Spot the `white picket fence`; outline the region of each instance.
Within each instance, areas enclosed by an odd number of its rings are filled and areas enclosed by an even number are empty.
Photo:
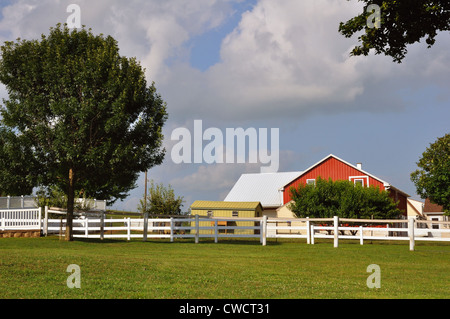
[[[33,209],[12,209],[0,210],[0,231],[13,230],[37,230],[41,229],[41,220],[42,222],[41,209],[39,208],[35,208]]]

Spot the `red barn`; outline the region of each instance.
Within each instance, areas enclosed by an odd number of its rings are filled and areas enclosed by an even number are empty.
[[[331,178],[333,181],[340,180],[349,180],[367,187],[372,186],[378,187],[382,190],[387,190],[392,198],[396,201],[399,201],[398,206],[405,216],[406,215],[407,207],[407,198],[411,196],[394,187],[388,183],[373,175],[362,170],[361,164],[353,165],[331,154],[304,171],[297,177],[282,188],[284,205],[285,204],[291,201],[291,192],[288,190],[293,187],[296,188],[301,184],[314,183],[319,177],[327,180]]]

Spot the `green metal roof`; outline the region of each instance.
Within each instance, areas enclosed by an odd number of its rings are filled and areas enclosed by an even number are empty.
[[[191,206],[192,211],[193,210],[248,210],[255,211],[258,207],[258,206],[262,207],[260,202],[235,202],[213,201],[201,201],[199,200],[194,202]]]

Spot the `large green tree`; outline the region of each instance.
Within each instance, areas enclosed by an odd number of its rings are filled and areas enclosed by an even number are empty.
[[[368,55],[372,48],[376,54],[384,54],[393,58],[395,62],[401,63],[407,53],[407,46],[414,43],[419,42],[424,38],[429,48],[435,43],[438,32],[450,30],[450,1],[444,0],[358,0],[364,3],[363,12],[344,23],[340,22],[339,32],[346,37],[350,37],[364,30],[363,34],[358,37],[360,43],[352,50],[351,55],[357,56],[362,55]],[[377,28],[371,23],[376,17],[375,10],[368,10],[369,5],[378,5],[380,16],[380,24]]]
[[[0,189],[17,194],[38,186],[48,187],[55,186],[67,193],[67,223],[66,240],[73,240],[72,224],[75,192],[80,191],[88,197],[108,200],[110,204],[118,199],[124,199],[130,190],[135,188],[139,173],[162,163],[165,151],[162,147],[162,128],[167,118],[166,105],[156,90],[154,84],[148,85],[143,68],[136,59],[120,56],[117,41],[110,36],[94,35],[90,29],[70,29],[65,25],[58,25],[38,40],[18,40],[14,42],[5,42],[1,49],[0,80],[6,87],[9,95],[1,109],[0,144]]]
[[[297,217],[302,218],[308,217],[315,218],[331,218],[334,216],[338,216],[342,218],[372,218],[376,219],[389,218],[397,218],[401,213],[396,204],[390,197],[387,191],[381,190],[377,187],[364,187],[360,185],[354,185],[354,182],[341,180],[336,181],[318,178],[315,185],[309,184],[304,185],[302,184],[297,188],[291,188],[292,197],[293,203],[290,204],[290,209]]]
[[[445,212],[449,215],[450,213],[450,134],[446,134],[446,135],[438,139],[427,148],[417,164],[419,168],[411,174],[411,179],[414,183],[418,194],[424,199],[428,198],[434,203],[443,206]]]

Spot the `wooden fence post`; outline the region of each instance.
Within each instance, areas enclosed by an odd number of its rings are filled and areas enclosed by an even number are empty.
[[[104,234],[105,218],[105,212],[103,211],[101,212],[100,225],[100,239],[103,240],[104,240]]]
[[[338,216],[334,216],[334,247],[337,248],[338,246],[338,236],[339,238],[338,230],[339,222],[339,218]]]
[[[195,215],[195,242],[196,244],[199,243],[199,215],[197,215],[199,214]]]
[[[315,230],[314,229],[314,225],[311,225],[311,244],[314,245],[315,243],[314,234]]]
[[[145,242],[147,241],[148,233],[148,212],[146,212],[144,213],[144,217],[143,234],[143,241]]]
[[[408,231],[410,243],[410,251],[414,251],[415,249],[415,243],[414,232],[415,222],[414,218],[410,218],[409,220],[409,224]]]

